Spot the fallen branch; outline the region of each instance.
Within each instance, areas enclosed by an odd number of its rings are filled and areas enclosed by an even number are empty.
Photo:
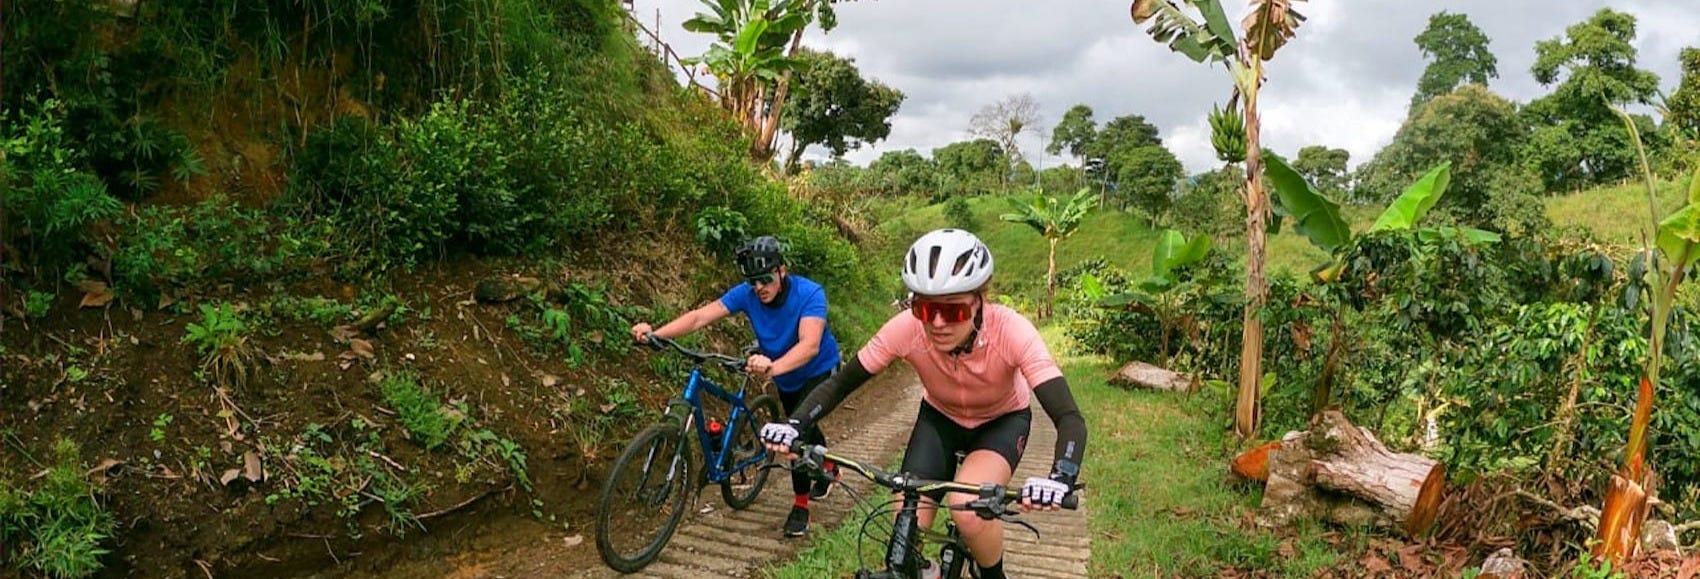
[[[1679,536],[1684,532],[1696,530],[1700,530],[1700,520],[1692,521],[1678,525],[1673,526],[1674,532]]]
[[[360,331],[367,331],[375,327],[382,322],[395,313],[397,309],[397,302],[390,300],[386,300],[379,308],[370,312],[352,324],[350,328]]]
[[[392,459],[380,453],[370,450],[366,450],[367,454],[372,457],[378,459],[403,472],[409,471],[403,466]]]
[[[1557,513],[1564,521],[1581,523],[1590,529],[1595,529],[1598,525],[1600,513],[1599,509],[1591,506],[1583,506],[1571,508],[1564,507],[1542,497],[1535,495],[1524,490],[1519,489],[1513,492],[1518,496],[1538,505],[1544,506]]]
[[[414,519],[423,520],[433,518],[448,514],[466,507],[479,500],[493,493],[495,489],[488,489],[463,501],[455,505],[439,510],[417,515]],[[501,490],[504,492],[512,490],[513,486],[511,484]]]

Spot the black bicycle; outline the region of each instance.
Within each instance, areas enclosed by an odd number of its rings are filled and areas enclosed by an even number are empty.
[[[971,564],[970,552],[952,518],[945,516],[945,531],[919,528],[917,511],[922,495],[943,492],[972,493],[977,499],[962,504],[940,505],[941,509],[973,512],[983,520],[994,519],[1021,526],[1040,536],[1037,529],[1019,518],[1020,489],[989,483],[977,485],[958,482],[915,478],[906,473],[889,472],[831,453],[825,446],[796,444],[792,448],[797,457],[790,468],[776,462],[765,468],[783,468],[804,471],[817,478],[832,477],[822,468],[826,461],[834,462],[842,469],[859,474],[877,485],[898,493],[902,496],[869,513],[858,532],[858,569],[855,574],[856,579],[920,579],[926,545],[938,544],[939,577],[946,579],[961,579],[965,572],[978,579],[978,567]],[[876,521],[893,519],[893,505],[899,505],[886,544],[882,570],[871,570],[862,558],[861,540],[870,537],[869,525]],[[1072,510],[1078,507],[1078,495],[1072,492],[1064,498],[1061,507]]]
[[[597,509],[596,544],[606,565],[623,573],[632,573],[653,562],[673,535],[687,509],[686,501],[694,486],[718,483],[727,506],[741,510],[753,503],[765,484],[769,470],[760,466],[770,456],[759,439],[758,426],[780,419],[781,406],[774,396],[762,394],[746,401],[752,379],[745,369],[746,360],[727,355],[690,350],[669,339],[649,334],[646,343],[656,349],[669,348],[697,363],[687,377],[681,396],[672,399],[662,420],[637,434],[616,460],[603,487]],[[713,365],[742,378],[737,391],[724,389],[705,375],[702,366]],[[702,397],[705,393],[731,406],[726,416],[705,414]],[[702,474],[694,477],[689,438],[696,438],[702,457]]]

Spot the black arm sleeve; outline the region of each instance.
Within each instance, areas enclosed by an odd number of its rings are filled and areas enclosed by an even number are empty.
[[[832,410],[858,388],[871,378],[872,374],[863,367],[857,356],[852,356],[850,362],[842,369],[816,387],[798,406],[789,419],[799,422],[799,430],[806,430]]]
[[[1057,438],[1053,461],[1067,460],[1078,465],[1082,460],[1087,439],[1086,423],[1080,412],[1064,377],[1059,376],[1043,383],[1034,389],[1035,394],[1052,420],[1057,432]]]

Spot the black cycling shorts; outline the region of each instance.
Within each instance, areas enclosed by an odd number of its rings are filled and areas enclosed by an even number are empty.
[[[923,400],[900,468],[915,477],[938,480],[953,480],[958,463],[954,453],[962,452],[964,456],[973,451],[983,449],[992,450],[1005,458],[1013,472],[1019,465],[1028,439],[1032,418],[1031,408],[1026,408],[1006,414],[972,429],[962,427]]]

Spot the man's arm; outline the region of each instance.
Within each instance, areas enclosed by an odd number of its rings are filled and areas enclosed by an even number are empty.
[[[815,317],[804,317],[799,322],[799,342],[790,349],[778,359],[773,361],[769,375],[783,375],[806,365],[818,354],[826,325],[826,319]]]
[[[698,308],[685,313],[657,329],[653,330],[656,335],[670,339],[689,334],[729,315],[730,311],[720,300],[716,299]]]

